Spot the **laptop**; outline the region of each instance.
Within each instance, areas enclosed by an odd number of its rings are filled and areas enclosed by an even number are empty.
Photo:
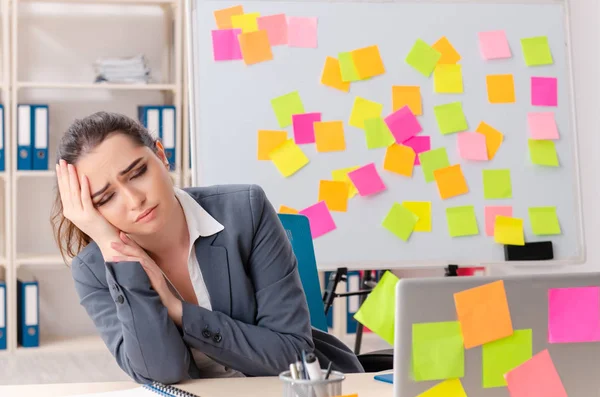
[[[600,342],[570,343],[552,344],[548,343],[548,290],[555,288],[583,287],[600,286],[600,273],[582,273],[576,274],[515,275],[496,277],[492,276],[401,279],[396,285],[396,304],[393,387],[395,397],[415,397],[443,381],[441,380],[415,382],[411,375],[412,327],[414,323],[457,321],[457,317],[453,294],[465,290],[503,279],[511,317],[513,330],[532,329],[532,352],[533,356],[547,348],[569,397],[587,397],[600,396]],[[464,350],[464,376],[460,380],[468,396],[483,397],[507,397],[509,393],[507,387],[483,388],[482,379],[482,348],[479,346]]]

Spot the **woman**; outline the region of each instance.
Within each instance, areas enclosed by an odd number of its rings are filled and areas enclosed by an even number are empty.
[[[253,185],[215,186],[182,190],[174,187],[169,176],[169,166],[162,144],[136,121],[119,114],[100,112],[75,122],[67,131],[59,144],[56,168],[58,191],[52,219],[57,242],[64,257],[72,257],[72,274],[80,300],[120,367],[138,383],[156,382],[173,383],[192,378],[206,377],[278,375],[304,351],[315,351],[323,368],[331,360],[334,368],[347,372],[363,372],[355,355],[336,339],[310,327],[309,315],[292,248],[274,210],[260,187]]]

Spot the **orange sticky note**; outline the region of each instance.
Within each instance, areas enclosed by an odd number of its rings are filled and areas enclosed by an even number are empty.
[[[447,38],[443,36],[431,47],[433,48],[442,54],[440,58],[437,63],[440,64],[456,64],[461,58],[460,54],[456,50]]]
[[[516,102],[515,95],[514,79],[512,74],[503,74],[499,75],[487,75],[486,78],[488,98],[490,103],[512,103]]]
[[[416,156],[414,149],[411,147],[398,144],[393,144],[386,149],[384,161],[383,169],[389,171],[412,178],[414,163]]]
[[[345,182],[339,181],[320,180],[318,201],[324,201],[330,211],[346,212],[347,210],[348,195],[349,185]]]
[[[279,209],[278,213],[285,214],[298,214],[299,212],[299,211],[293,208],[285,206],[286,205],[281,205]]]
[[[358,49],[351,52],[352,58],[356,69],[360,79],[364,79],[380,75],[385,73],[385,68],[377,45],[370,46]]]
[[[486,144],[488,160],[492,160],[497,152],[503,141],[504,135],[500,132],[486,123],[481,121],[479,125],[475,131],[484,135],[486,139]]]
[[[461,168],[460,164],[438,169],[433,171],[434,177],[436,181],[441,198],[446,199],[468,193],[469,189]]]
[[[458,318],[460,323],[465,347],[467,349],[513,335],[513,330],[512,323],[503,280],[490,283],[453,294]]]
[[[322,73],[321,78],[321,82],[323,85],[331,87],[344,92],[349,92],[350,86],[350,82],[344,82],[342,78],[339,59],[328,56],[325,61],[325,64]]]
[[[325,152],[344,151],[346,148],[343,121],[327,121],[323,122],[314,122],[313,125],[317,152]]]
[[[214,16],[218,29],[229,29],[233,28],[231,17],[235,15],[240,15],[244,14],[243,6],[241,5],[231,7],[214,11]]]
[[[266,30],[260,30],[253,32],[240,34],[238,37],[243,58],[246,65],[254,64],[274,59],[268,37],[268,34]]]
[[[392,86],[392,98],[393,108],[394,112],[400,109],[405,106],[409,106],[410,109],[414,115],[423,115],[422,102],[420,90],[420,86]]]
[[[287,131],[258,130],[258,160],[270,160],[269,153],[287,140]]]

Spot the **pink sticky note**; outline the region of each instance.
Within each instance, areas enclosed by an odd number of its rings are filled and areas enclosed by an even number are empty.
[[[554,140],[559,139],[559,135],[554,116],[554,113],[550,112],[533,112],[528,114],[528,125],[531,139],[540,140],[546,140],[544,139]]]
[[[241,29],[224,29],[222,30],[212,30],[213,57],[215,61],[238,60],[242,60],[242,55],[237,35],[241,33]]]
[[[483,134],[468,132],[458,133],[457,140],[458,150],[461,157],[468,160],[483,161],[488,160],[486,142],[486,138]]]
[[[385,118],[385,122],[392,133],[397,143],[402,144],[406,141],[422,131],[422,127],[416,117],[412,112],[408,105],[406,105]]]
[[[537,106],[557,106],[557,78],[551,77],[531,77],[531,97],[532,105]]]
[[[506,384],[511,397],[567,397],[566,391],[549,353],[547,349],[545,349],[524,363],[505,374]]]
[[[291,47],[317,48],[317,17],[288,17],[287,21],[288,23],[288,45]]]
[[[415,136],[403,142],[403,145],[407,146],[412,147],[416,154],[414,165],[420,165],[419,153],[431,150],[430,136]]]
[[[321,113],[305,113],[303,114],[298,114],[292,115],[293,128],[294,138],[296,144],[304,144],[315,143],[315,138],[313,122],[321,122]]]
[[[561,343],[594,342],[600,341],[600,287],[582,287],[578,288],[569,288],[549,289],[548,294],[548,339],[549,343]]]
[[[485,220],[486,236],[494,236],[494,228],[496,216],[501,216],[512,217],[513,210],[511,206],[485,206]]]
[[[478,32],[478,35],[480,52],[483,58],[487,60],[496,59],[509,58],[512,56],[505,32],[506,31],[501,30],[497,31]]]
[[[361,196],[368,196],[377,193],[386,189],[386,187],[377,170],[374,163],[371,163],[348,173],[348,177],[349,177]]]
[[[259,17],[257,19],[258,29],[267,31],[269,42],[271,46],[284,45],[288,43],[288,31],[286,15],[284,14],[277,14],[275,15],[271,15]]]
[[[307,216],[311,231],[311,235],[313,239],[317,238],[327,233],[336,229],[336,225],[325,201],[323,201],[299,211],[300,214]]]

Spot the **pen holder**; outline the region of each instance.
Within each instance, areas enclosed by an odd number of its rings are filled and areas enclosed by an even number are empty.
[[[324,379],[327,371],[322,369],[323,379],[319,380],[297,379],[293,379],[290,374],[290,371],[284,371],[279,375],[279,379],[283,381],[283,397],[332,397],[342,395],[342,383],[345,378],[343,373],[336,371],[331,371],[328,379]]]

